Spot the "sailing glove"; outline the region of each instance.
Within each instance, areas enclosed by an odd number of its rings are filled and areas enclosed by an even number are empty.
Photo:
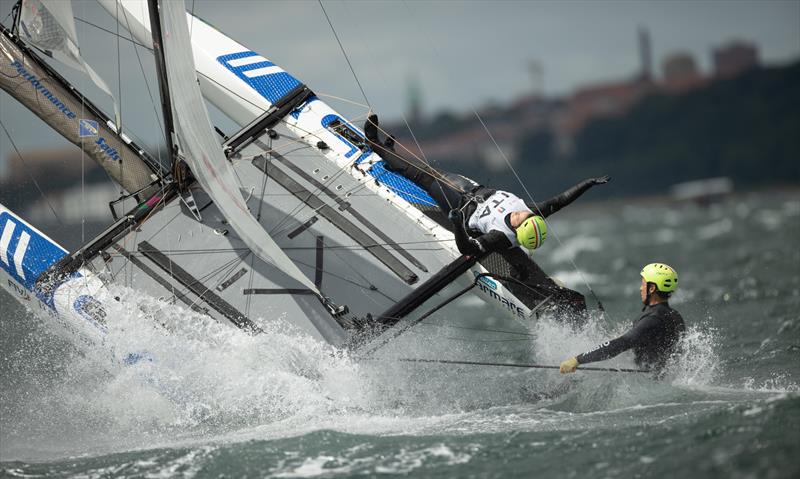
[[[572,357],[564,361],[560,365],[560,373],[562,374],[571,373],[575,372],[579,364],[579,363],[576,357]]]
[[[609,182],[611,178],[608,174],[603,176],[591,179],[592,184],[595,185],[604,184]]]
[[[394,135],[389,135],[385,138],[384,142],[384,146],[389,150],[394,152],[395,150],[395,146],[396,140]]]

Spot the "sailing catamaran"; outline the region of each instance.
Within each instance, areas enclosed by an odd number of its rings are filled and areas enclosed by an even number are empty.
[[[533,276],[524,282],[513,278],[510,264],[498,253],[482,257],[461,256],[434,201],[420,187],[384,168],[381,158],[370,149],[361,130],[328,106],[305,84],[266,58],[241,45],[186,11],[183,1],[98,0],[135,39],[154,49],[170,163],[164,166],[122,132],[118,125],[56,71],[36,50],[58,59],[53,50],[68,48],[75,64],[86,65],[78,55],[71,9],[54,0],[21,0],[16,6],[14,27],[0,35],[0,86],[103,167],[127,193],[111,205],[115,221],[101,234],[70,254],[12,211],[0,205],[0,279],[4,288],[21,301],[55,318],[72,330],[89,329],[100,335],[107,326],[104,303],[115,300],[106,285],[121,284],[190,308],[255,334],[267,318],[280,316],[303,332],[334,345],[363,344],[368,331],[372,351],[455,297],[439,297],[450,284],[463,292],[472,291],[510,316],[523,320],[545,309],[574,311],[585,307],[582,295],[573,292],[568,302],[560,301]],[[218,140],[205,107],[204,98],[243,127],[237,133]],[[533,271],[542,271],[527,257],[520,255]],[[133,202],[135,206],[121,213],[118,206]]]

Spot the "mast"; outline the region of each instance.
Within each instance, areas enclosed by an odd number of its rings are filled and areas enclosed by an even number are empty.
[[[156,71],[158,80],[166,138],[166,144],[171,146],[171,159],[174,165],[177,158],[178,150],[178,144],[175,132],[172,110],[171,100],[169,94],[169,85],[166,70],[166,64],[165,53],[163,47],[163,38],[160,15],[160,2],[157,0],[148,0],[148,6],[156,67]]]

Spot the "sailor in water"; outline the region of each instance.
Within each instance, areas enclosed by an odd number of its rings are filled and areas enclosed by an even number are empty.
[[[592,350],[563,361],[560,366],[561,374],[574,372],[579,365],[609,359],[629,349],[633,349],[637,366],[641,368],[653,371],[658,375],[662,372],[668,360],[676,351],[679,342],[685,331],[685,324],[680,314],[669,306],[668,299],[678,286],[678,277],[676,271],[668,265],[660,263],[652,263],[645,266],[641,272],[640,294],[644,306],[642,314],[634,323],[632,328],[620,337],[604,343]]]
[[[487,188],[464,176],[435,169],[416,158],[403,158],[394,151],[394,139],[389,135],[383,143],[378,138],[378,116],[373,114],[366,121],[364,131],[370,147],[383,158],[388,169],[402,175],[426,190],[452,222],[457,247],[463,255],[480,255],[492,252],[506,253],[520,246],[530,250],[540,247],[546,239],[547,227],[544,218],[558,211],[572,202],[594,185],[608,183],[609,176],[585,180],[555,197],[543,202],[526,204],[523,200],[509,192]],[[513,258],[507,257],[511,265],[515,264]]]

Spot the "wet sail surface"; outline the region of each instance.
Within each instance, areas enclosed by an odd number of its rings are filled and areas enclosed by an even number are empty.
[[[174,161],[180,161],[181,156],[188,164],[194,177],[223,213],[226,219],[247,245],[260,259],[271,262],[301,284],[316,293],[316,288],[278,248],[272,239],[263,230],[247,208],[241,193],[237,188],[237,181],[234,173],[215,137],[196,79],[184,3],[180,1],[170,1],[160,4],[160,15],[163,34],[161,39],[164,58],[163,66],[169,87],[169,95],[174,117],[174,126],[180,150]]]

